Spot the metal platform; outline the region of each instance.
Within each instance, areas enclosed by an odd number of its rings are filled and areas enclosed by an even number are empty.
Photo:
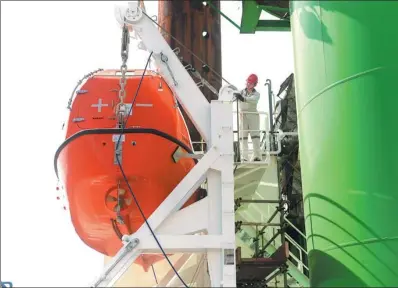
[[[236,253],[237,277],[237,283],[238,287],[239,287],[247,283],[257,284],[265,284],[273,279],[273,277],[268,277],[272,274],[278,275],[280,273],[273,273],[285,264],[288,258],[289,254],[288,246],[286,243],[276,250],[270,257],[264,258],[265,257],[257,258],[242,258],[241,251],[240,247],[237,248]]]

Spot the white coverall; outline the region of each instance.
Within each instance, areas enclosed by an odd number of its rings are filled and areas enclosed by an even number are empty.
[[[239,104],[240,112],[244,112],[240,114],[239,123],[240,128],[239,135],[241,141],[242,139],[242,147],[243,151],[242,156],[243,160],[248,160],[248,134],[250,133],[253,145],[253,159],[257,159],[262,160],[262,155],[260,147],[260,139],[259,124],[260,118],[258,113],[257,106],[260,96],[259,92],[253,89],[251,93],[247,93],[247,89],[242,89],[241,94],[245,101],[244,102],[240,101]],[[244,130],[258,130],[256,131],[242,131]],[[243,113],[245,112],[255,112],[253,113]]]

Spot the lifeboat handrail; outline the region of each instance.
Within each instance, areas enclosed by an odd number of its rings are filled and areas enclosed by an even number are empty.
[[[156,129],[150,128],[127,128],[123,129],[119,128],[96,128],[94,129],[90,129],[82,130],[72,135],[68,138],[60,145],[55,154],[54,159],[54,167],[57,178],[59,179],[57,161],[60,154],[65,147],[70,143],[78,138],[86,135],[115,134],[119,135],[123,133],[124,134],[150,134],[158,136],[168,140],[174,143],[182,148],[192,155],[193,150],[184,143],[176,138],[162,131]],[[192,159],[197,163],[199,161],[196,159]],[[169,156],[172,157],[172,155]]]
[[[78,90],[77,89],[83,82],[85,80],[93,76],[97,73],[105,70],[101,68],[98,69],[93,71],[83,76],[77,83],[72,93],[70,99],[69,97],[67,109],[70,110],[71,110],[71,105],[73,101],[75,95]]]
[[[109,70],[105,70],[101,68],[98,69],[93,71],[85,75],[79,80],[74,88],[68,101],[67,109],[70,110],[75,97],[76,96],[78,91],[79,91],[78,88],[82,86],[84,80],[86,80],[93,76],[108,77],[119,77],[118,73],[122,73],[120,69]],[[145,70],[141,69],[128,69],[126,73],[126,77],[128,78],[137,77],[142,77],[142,72]],[[144,74],[144,77],[152,76],[153,77],[159,76],[161,77],[158,72],[150,70],[146,70]],[[113,71],[113,74],[108,73]],[[137,74],[132,75],[133,72]]]

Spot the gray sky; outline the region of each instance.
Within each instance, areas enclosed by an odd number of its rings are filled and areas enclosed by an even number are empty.
[[[87,1],[61,2],[56,1],[30,2],[9,1],[1,3],[1,129],[2,136],[1,177],[1,281],[13,281],[15,286],[45,287],[88,286],[103,266],[103,256],[87,246],[80,240],[71,224],[68,212],[63,210],[60,202],[56,200],[56,178],[53,167],[54,153],[64,138],[61,128],[67,116],[67,102],[76,83],[84,75],[98,68],[119,69],[121,64],[120,53],[121,31],[113,15],[115,2],[91,2]],[[223,76],[238,87],[243,87],[248,74],[257,73],[260,79],[259,91],[263,96],[259,106],[262,111],[267,109],[267,99],[263,84],[268,77],[274,82],[274,93],[278,90],[281,83],[293,70],[293,57],[291,35],[287,32],[262,32],[241,36],[236,28],[223,19],[222,28]],[[240,1],[223,1],[222,11],[240,24]],[[129,68],[144,68],[146,52],[130,51]],[[148,15],[157,15],[157,1],[145,1]]]

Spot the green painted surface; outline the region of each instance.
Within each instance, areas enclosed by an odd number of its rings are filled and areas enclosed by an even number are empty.
[[[257,4],[256,1],[252,0],[245,0],[243,1],[242,2],[242,6],[241,29],[241,33],[255,33],[256,29],[262,10]]]
[[[266,11],[274,11],[289,12],[289,8],[284,8],[276,6],[264,5],[258,5],[260,8]]]
[[[291,21],[294,45],[300,150],[308,243],[311,287],[353,287],[373,287],[398,286],[398,151],[397,147],[398,107],[397,85],[398,81],[398,1],[291,1]]]
[[[290,21],[286,20],[259,20],[256,29],[256,31],[273,31],[277,32],[290,31]]]
[[[242,0],[242,12],[240,32],[243,33],[254,33],[257,31],[274,31],[279,32],[286,31],[290,31],[290,20],[260,20],[260,17],[263,10],[268,13],[272,14],[272,11],[284,11],[287,9],[274,6],[270,6],[258,5],[256,1],[252,0]]]

